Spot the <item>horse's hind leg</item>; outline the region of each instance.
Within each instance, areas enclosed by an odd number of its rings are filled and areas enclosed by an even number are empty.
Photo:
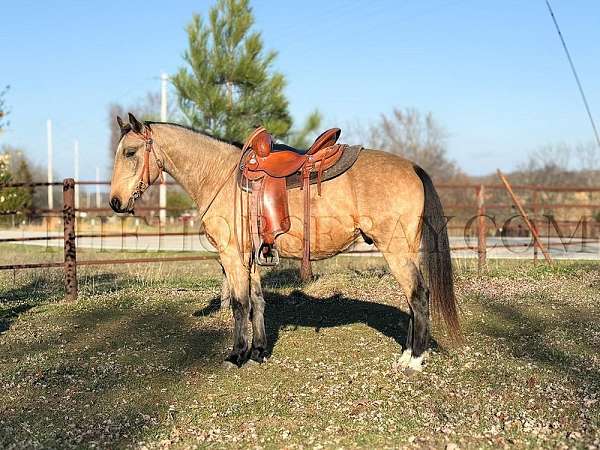
[[[429,304],[429,293],[420,270],[412,259],[408,255],[384,253],[386,259],[392,273],[399,283],[407,298],[410,311],[410,316],[405,349],[398,363],[399,367],[420,371],[426,351],[429,347],[430,335]]]

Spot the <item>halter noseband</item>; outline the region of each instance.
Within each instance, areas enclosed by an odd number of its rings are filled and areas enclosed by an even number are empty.
[[[155,161],[160,171],[159,175],[161,183],[164,183],[164,178],[163,174],[164,166],[163,162],[158,158],[155,151],[151,128],[147,125],[145,125],[141,132],[133,132],[137,135],[144,141],[145,147],[144,157],[141,177],[135,190],[132,195],[134,200],[136,200],[151,186],[150,173],[150,153],[154,156]]]

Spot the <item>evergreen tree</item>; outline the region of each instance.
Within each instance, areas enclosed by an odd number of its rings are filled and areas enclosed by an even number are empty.
[[[20,211],[24,212],[32,207],[32,193],[30,187],[9,187],[0,189],[0,212]],[[31,182],[31,175],[28,168],[24,166],[22,161],[18,162],[17,170],[10,170],[14,162],[10,152],[0,153],[0,184],[6,184],[16,182]]]
[[[285,80],[283,74],[270,70],[276,55],[274,51],[264,52],[261,34],[251,29],[254,22],[249,0],[218,0],[216,6],[211,9],[206,22],[196,14],[187,29],[189,45],[184,57],[189,67],[180,69],[172,81],[179,94],[181,109],[192,126],[225,140],[242,142],[257,125],[265,126],[274,137],[281,139],[292,136],[295,144],[303,144],[307,134],[316,130],[320,124],[320,115],[316,112],[310,116],[304,129],[297,133],[291,133],[292,119],[288,110],[288,102],[284,94]]]

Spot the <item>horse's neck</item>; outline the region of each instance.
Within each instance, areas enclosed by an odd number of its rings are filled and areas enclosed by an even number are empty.
[[[174,178],[186,191],[198,205],[200,209],[205,208],[226,180],[240,156],[239,149],[232,145],[199,133],[176,126],[164,124],[153,124],[155,138],[162,151],[162,157],[166,172]]]

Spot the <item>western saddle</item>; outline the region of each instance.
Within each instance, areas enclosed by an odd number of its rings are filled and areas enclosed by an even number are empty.
[[[265,128],[259,127],[251,134],[244,145],[239,167],[238,180],[241,189],[250,193],[246,219],[249,224],[254,259],[259,265],[272,266],[279,263],[279,255],[274,239],[290,230],[291,224],[289,213],[287,190],[299,187],[304,191],[303,246],[301,273],[302,279],[310,279],[312,275],[310,264],[310,184],[317,184],[317,192],[321,196],[321,183],[341,174],[350,168],[357,158],[361,147],[336,144],[341,132],[340,128],[333,128],[323,132],[307,150],[301,150],[282,144],[275,144]]]

